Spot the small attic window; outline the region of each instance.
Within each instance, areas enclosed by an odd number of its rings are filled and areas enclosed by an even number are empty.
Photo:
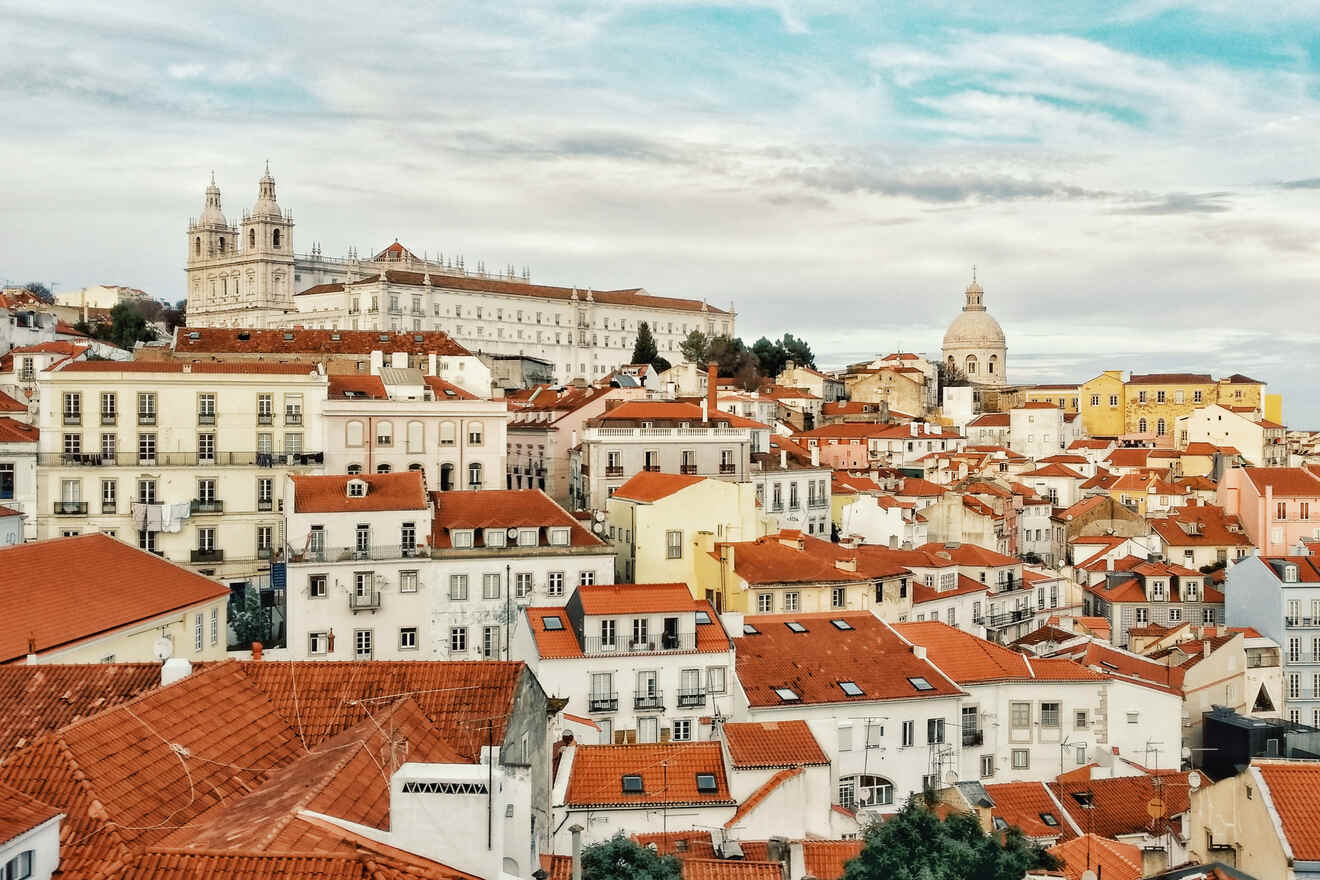
[[[250,332],[244,331],[237,334],[237,339],[241,341],[246,341],[251,339]]]
[[[642,776],[637,774],[628,774],[621,777],[622,792],[628,794],[644,794],[644,789]]]
[[[854,627],[846,621],[841,619],[832,619],[831,624],[839,630],[845,631],[854,629]]]
[[[760,634],[759,630],[754,625],[750,624],[744,623],[743,628],[743,635],[756,635]]]
[[[853,681],[840,681],[839,685],[844,694],[850,696],[859,696],[863,695],[862,689]]]
[[[341,334],[337,332],[331,334],[330,339],[333,341],[341,341]]]
[[[200,340],[200,333],[196,331],[193,331],[188,334],[188,338],[192,340]]]
[[[795,691],[790,688],[784,687],[777,687],[773,689],[776,695],[784,702],[794,702],[800,699],[799,695]]]
[[[293,341],[295,337],[293,333],[289,332],[285,332],[283,335],[283,339],[286,341]]]
[[[355,479],[347,482],[347,493],[348,497],[360,498],[367,496],[367,485],[365,481]]]
[[[556,546],[567,546],[569,542],[570,529],[566,527],[553,527],[549,529],[549,544]]]
[[[799,622],[795,621],[790,621],[785,623],[785,626],[791,631],[795,633],[807,633],[807,628]]]
[[[698,773],[695,777],[696,781],[696,786],[698,793],[710,794],[718,791],[715,774]]]
[[[1092,792],[1075,792],[1071,794],[1073,798],[1081,807],[1091,809],[1093,806]]]
[[[391,339],[388,334],[380,334],[379,341],[383,342],[387,342]]]
[[[564,628],[562,618],[557,615],[548,615],[542,617],[542,623],[544,631],[562,631]]]
[[[1052,827],[1057,827],[1059,823],[1057,818],[1051,812],[1043,812],[1039,814],[1042,822],[1047,826]]]
[[[413,334],[413,341],[419,343],[423,342],[424,338],[422,334]]]
[[[930,691],[935,689],[925,677],[909,677],[908,680],[912,687],[919,692]]]
[[[712,622],[708,612],[704,611],[697,611],[695,617],[697,625],[708,625]]]

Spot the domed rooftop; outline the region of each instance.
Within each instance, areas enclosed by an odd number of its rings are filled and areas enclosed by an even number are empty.
[[[199,223],[206,225],[228,225],[221,209],[221,195],[212,173],[211,181],[205,192],[205,205]]]
[[[275,181],[269,170],[269,163],[267,162],[265,173],[259,182],[259,191],[258,198],[254,205],[252,212],[253,216],[268,216],[277,218],[281,216],[281,211],[276,201],[275,188]]]
[[[946,332],[943,342],[943,349],[1004,347],[1006,338],[1000,325],[986,310],[983,300],[984,290],[975,279],[965,290],[966,302],[961,313],[953,321]]]

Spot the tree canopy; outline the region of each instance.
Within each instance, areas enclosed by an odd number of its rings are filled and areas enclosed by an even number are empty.
[[[972,384],[961,368],[949,361],[939,361],[937,365],[938,390],[942,392],[945,387],[963,387]]]
[[[53,294],[49,286],[41,282],[34,281],[26,283],[23,289],[32,294],[45,303],[49,304],[54,302]]]
[[[640,845],[620,831],[608,840],[584,847],[582,851],[582,880],[679,880],[681,873],[681,863],[673,856],[661,856],[651,849]]]
[[[636,339],[630,363],[637,364],[653,364],[658,357],[658,351],[656,343],[648,322],[642,321],[639,325]]]
[[[874,821],[864,829],[864,843],[860,854],[845,865],[844,880],[1019,880],[1031,869],[1058,869],[1059,862],[1043,848],[1029,840],[1015,826],[991,835],[983,832],[976,815],[957,812],[942,821],[915,796],[889,821]]]
[[[754,343],[751,350],[757,359],[761,374],[768,377],[778,376],[784,369],[788,361],[793,361],[798,366],[815,367],[814,353],[806,342],[795,337],[790,333],[785,333],[781,339],[773,341],[763,336]]]
[[[108,342],[118,347],[132,350],[138,341],[152,341],[155,335],[138,305],[124,299],[110,309],[111,323],[90,325],[80,320],[74,327],[98,340]]]

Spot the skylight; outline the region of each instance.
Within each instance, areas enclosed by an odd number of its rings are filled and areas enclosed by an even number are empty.
[[[784,687],[778,687],[773,689],[775,693],[784,702],[796,701],[800,699],[797,693],[790,688]]]
[[[707,625],[711,623],[711,619],[709,615],[706,611],[697,611],[695,617],[697,625]]]
[[[750,624],[745,623],[743,626],[743,635],[755,635],[760,634],[758,629],[754,626]]]
[[[1039,813],[1041,819],[1044,824],[1050,827],[1056,827],[1059,823],[1056,817],[1052,813],[1046,812]]]
[[[911,685],[918,691],[929,691],[934,690],[934,686],[930,684],[926,678],[922,677],[909,677],[908,680]]]
[[[1085,808],[1091,808],[1093,805],[1091,792],[1075,792],[1071,795],[1079,805]]]
[[[840,681],[839,685],[842,691],[849,696],[860,696],[864,694],[862,690],[854,681]]]
[[[644,793],[643,779],[641,775],[630,774],[622,776],[622,792],[632,794],[640,794]]]
[[[803,633],[807,632],[807,627],[796,621],[790,621],[785,624],[790,631],[797,633]]]
[[[543,629],[546,631],[560,631],[564,629],[563,623],[561,617],[557,616],[542,616]]]
[[[832,619],[831,622],[833,626],[840,630],[852,630],[855,628],[846,621],[841,619]]]
[[[697,773],[696,776],[696,785],[698,793],[713,793],[717,791],[716,778],[714,774]]]

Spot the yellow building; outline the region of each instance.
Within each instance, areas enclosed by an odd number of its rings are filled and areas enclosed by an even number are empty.
[[[1123,374],[1121,370],[1108,370],[1079,386],[1079,401],[1084,434],[1091,437],[1117,437],[1124,433],[1124,411],[1123,407],[1124,391]]]
[[[1023,387],[1023,403],[1048,403],[1058,407],[1065,412],[1075,413],[1080,412],[1081,385],[1052,384]]]
[[[705,597],[697,581],[697,560],[707,556],[717,540],[752,540],[762,535],[753,482],[737,483],[690,475],[642,471],[621,485],[607,501],[605,526],[616,555],[616,581],[622,583],[686,583],[696,599]]]
[[[227,649],[227,607],[229,588],[103,533],[94,533],[22,544],[0,550],[0,664],[25,661],[45,663],[148,662],[169,656],[195,661],[224,660]]]
[[[870,609],[874,591],[872,579],[858,573],[856,555],[840,553],[835,545],[791,530],[749,541],[716,543],[712,552],[698,556],[697,575],[703,591],[700,597],[708,599],[717,610],[755,614]]]
[[[1158,445],[1172,445],[1177,419],[1190,414],[1196,409],[1218,402],[1220,385],[1208,374],[1178,373],[1132,374],[1124,387],[1124,434],[1152,435]]]

